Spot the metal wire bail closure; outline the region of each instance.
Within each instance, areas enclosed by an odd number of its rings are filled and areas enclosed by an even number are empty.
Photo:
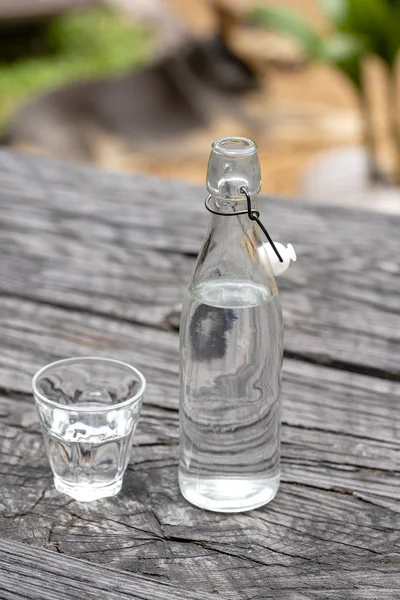
[[[247,214],[251,221],[256,221],[259,226],[273,249],[277,257],[282,264],[283,260],[271,237],[266,229],[260,220],[260,213],[257,211],[252,209],[251,202],[251,196],[246,187],[242,186],[239,191],[246,197],[247,209],[245,210],[234,212],[229,212],[231,213],[217,211],[210,206],[211,193],[205,198],[205,206],[208,211],[214,214],[222,216],[236,216],[244,214]]]

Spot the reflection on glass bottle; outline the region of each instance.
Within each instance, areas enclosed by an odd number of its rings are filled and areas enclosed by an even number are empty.
[[[211,361],[219,358],[223,358],[226,352],[228,339],[226,334],[232,329],[234,321],[237,317],[235,311],[231,309],[226,310],[205,304],[200,304],[194,311],[190,324],[190,332],[191,350],[194,360],[203,361]]]
[[[180,425],[180,457],[179,480],[182,493],[193,504],[207,509],[225,512],[248,510],[266,503],[275,496],[279,483],[280,388],[282,353],[282,318],[279,297],[269,260],[260,251],[263,241],[257,225],[245,214],[229,216],[214,215],[185,298],[182,314],[180,337],[181,362]],[[253,197],[260,190],[260,172],[255,143],[242,138],[227,138],[214,143],[209,164],[207,186],[216,209],[221,212],[237,212],[243,209],[244,199],[239,187],[245,185]]]

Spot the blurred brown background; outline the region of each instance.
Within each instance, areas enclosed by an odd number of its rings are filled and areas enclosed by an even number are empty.
[[[304,177],[315,160],[329,149],[345,146],[356,146],[360,143],[361,126],[355,94],[348,82],[337,70],[322,64],[302,65],[301,54],[296,46],[281,36],[246,26],[246,15],[255,3],[249,0],[227,0],[226,4],[243,20],[243,28],[237,27],[234,51],[241,55],[254,55],[258,60],[265,55],[265,70],[262,74],[263,89],[242,100],[244,106],[257,123],[253,131],[240,117],[221,113],[212,124],[189,133],[158,152],[128,144],[115,137],[106,135],[99,137],[93,162],[99,166],[112,170],[138,171],[203,183],[211,140],[227,135],[243,135],[254,138],[259,147],[264,177],[264,192],[294,196],[302,194]],[[124,21],[141,24],[149,33],[151,40],[144,40],[140,64],[149,64],[162,54],[168,44],[176,42],[181,34],[198,39],[209,36],[215,26],[214,4],[205,0],[111,0],[105,4],[112,5]],[[29,23],[51,19],[53,15],[78,8],[97,10],[100,3],[88,0],[17,0],[0,0],[0,23],[3,40],[11,25]],[[30,66],[32,83],[7,102],[8,90],[14,87],[12,74],[16,67],[22,69],[21,82],[26,75],[21,66],[24,56],[22,51],[17,58],[2,60],[0,67],[0,116],[4,126],[19,105],[30,97],[30,88],[34,90],[32,97],[51,88],[51,75],[35,88],[35,67]],[[373,112],[377,130],[377,143],[381,146],[382,162],[390,166],[390,153],[387,147],[385,125],[381,108],[386,102],[379,66],[372,59],[368,65]],[[285,6],[295,9],[322,32],[329,31],[330,26],[315,0],[265,0],[260,4]],[[20,149],[38,152],[42,150],[24,143],[15,145]],[[66,81],[74,80],[73,71],[66,67]],[[129,65],[129,56],[121,59],[121,64]],[[24,39],[24,29],[19,28],[20,40]],[[55,84],[63,84],[61,75]]]
[[[267,69],[264,78],[265,89],[247,102],[252,112],[263,120],[265,129],[256,136],[264,177],[264,190],[293,196],[299,193],[301,178],[305,168],[323,151],[341,145],[351,145],[360,143],[360,125],[356,100],[350,85],[337,71],[325,65],[313,65],[295,72],[277,69]],[[253,135],[239,121],[222,117],[213,127],[192,139],[179,157],[160,164],[148,157],[135,157],[133,164],[128,157],[105,157],[104,165],[111,164],[115,167],[122,166],[129,169],[132,164],[147,172],[177,177],[203,183],[210,140],[226,135]],[[201,30],[203,24],[212,21],[205,1],[184,2],[186,0],[171,0],[171,5],[194,30]],[[294,8],[323,30],[330,28],[315,0],[271,0],[262,4],[277,4]],[[255,46],[255,53],[259,52],[259,47],[269,45],[270,54],[281,51],[281,42],[271,40],[264,31],[244,33],[238,44]],[[231,0],[240,12],[250,7],[254,2],[243,0]]]

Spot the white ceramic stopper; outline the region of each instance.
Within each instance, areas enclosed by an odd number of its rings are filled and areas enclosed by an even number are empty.
[[[283,260],[283,262],[280,262],[272,247],[270,243],[264,243],[260,251],[265,251],[267,254],[270,262],[273,269],[274,275],[278,276],[283,274],[288,268],[291,261],[295,262],[297,258],[293,247],[290,243],[286,247],[280,243],[274,242],[275,245]]]

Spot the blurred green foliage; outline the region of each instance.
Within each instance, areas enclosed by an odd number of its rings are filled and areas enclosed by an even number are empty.
[[[305,19],[293,11],[276,6],[261,6],[252,11],[252,16],[259,25],[288,36],[295,40],[307,58],[311,62],[319,61],[328,63],[334,66],[346,76],[354,86],[359,102],[363,125],[364,141],[370,156],[370,175],[372,180],[380,180],[380,171],[376,166],[378,162],[371,110],[368,95],[368,87],[365,78],[364,62],[367,57],[374,55],[378,57],[384,65],[390,99],[387,109],[387,119],[393,143],[396,150],[396,166],[395,181],[400,186],[400,135],[399,102],[396,77],[396,67],[400,49],[400,0],[319,0],[319,4],[332,22],[332,32],[324,37]]]
[[[336,31],[327,36],[323,36],[305,19],[290,9],[282,8],[277,6],[256,8],[252,14],[253,18],[261,25],[270,30],[289,36],[296,41],[308,60],[326,62],[334,65],[345,73],[357,87],[361,85],[360,72],[360,65],[367,48],[365,39],[357,33],[339,25],[344,13],[338,8],[343,4],[342,0],[321,0],[332,20],[337,16]]]
[[[39,93],[68,82],[113,74],[143,64],[150,48],[150,34],[142,28],[130,22],[120,14],[105,8],[100,8],[85,12],[75,12],[55,18],[43,29],[43,47],[46,51],[36,55],[24,55],[13,61],[2,61],[0,53],[0,124],[15,109],[16,105],[34,94]]]

